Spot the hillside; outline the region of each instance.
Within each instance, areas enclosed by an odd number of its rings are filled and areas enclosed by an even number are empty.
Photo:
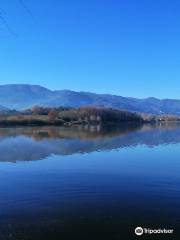
[[[49,98],[51,95],[51,91],[43,87],[34,85],[18,84],[9,84],[7,85],[0,85],[0,104],[8,108],[12,109],[16,109],[18,110],[26,108],[31,107],[40,101],[45,98]]]
[[[0,112],[3,111],[7,111],[9,109],[5,107],[1,105],[0,105]]]
[[[61,90],[53,91],[43,87],[37,85],[15,84],[11,84],[7,85],[0,85],[0,105],[12,109],[20,110],[30,108],[36,105],[47,107],[57,107],[61,106],[68,107],[75,107],[94,106],[110,108],[119,109],[123,109],[128,111],[160,115],[165,114],[180,115],[180,100],[167,99],[161,100],[156,98],[152,98],[141,99],[125,97],[107,94],[98,94],[86,92],[78,92],[67,90]]]
[[[33,125],[62,125],[66,126],[77,125],[107,125],[111,124],[115,125],[124,122],[128,123],[129,122],[141,123],[144,122],[143,118],[138,114],[120,110],[103,108],[80,108],[76,109],[56,108],[46,108],[34,107],[36,108],[25,110],[27,111],[18,112],[14,111],[14,112],[10,111],[9,113],[0,115],[0,126]]]

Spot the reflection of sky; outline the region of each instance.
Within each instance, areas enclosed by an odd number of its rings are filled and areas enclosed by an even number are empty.
[[[131,204],[131,197],[134,196],[134,201],[139,196],[147,200],[149,196],[155,200],[162,201],[166,197],[164,204],[171,202],[173,198],[179,196],[179,192],[178,188],[180,181],[179,164],[179,159],[180,149],[178,145],[159,146],[155,148],[150,148],[143,145],[131,148],[124,148],[119,151],[115,150],[108,152],[97,152],[82,154],[77,154],[65,156],[60,156],[54,155],[47,158],[43,161],[19,162],[17,164],[7,163],[0,163],[1,172],[0,177],[0,212],[2,216],[9,214],[20,214],[20,208],[24,213],[33,209],[37,211],[44,211],[49,204],[52,205],[65,206],[73,201],[74,206],[81,203],[85,203],[91,201],[102,201],[107,202],[117,198],[123,204],[125,204],[125,195],[127,204]]]
[[[162,128],[151,128],[147,130],[138,129],[140,130],[130,130],[122,134],[121,132],[108,136],[107,132],[105,136],[97,133],[89,138],[87,136],[83,138],[76,136],[76,132],[66,132],[65,137],[59,136],[54,137],[37,138],[38,134],[36,132],[36,138],[33,138],[33,135],[19,135],[17,130],[16,135],[12,136],[4,133],[4,136],[1,136],[0,141],[0,153],[1,151],[0,160],[2,162],[10,162],[23,161],[38,160],[46,158],[52,155],[70,155],[78,153],[87,153],[99,151],[110,151],[114,149],[118,149],[134,147],[138,146],[143,145],[150,147],[160,146],[161,145],[176,144],[180,143],[180,128],[174,128],[170,129]]]
[[[51,237],[50,228],[57,232],[68,231],[79,222],[81,231],[87,232],[91,231],[92,227],[113,230],[116,225],[118,234],[120,229],[127,233],[133,227],[138,225],[175,226],[180,220],[180,208],[179,204],[180,194],[179,188],[180,182],[180,164],[179,160],[180,152],[179,128],[167,129],[154,129],[130,131],[125,134],[86,138],[73,137],[67,134],[66,138],[35,138],[25,135],[5,136],[1,137],[0,144],[0,235],[3,227],[9,231],[10,225],[13,233],[15,226],[19,224],[19,229],[27,228],[23,232],[27,235],[28,227],[31,235],[36,228],[49,231]],[[51,239],[46,235],[43,239]],[[40,159],[42,161],[27,161]]]

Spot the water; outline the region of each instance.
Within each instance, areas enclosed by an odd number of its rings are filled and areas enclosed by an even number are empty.
[[[175,233],[166,239],[180,239],[178,231],[180,223],[180,125],[170,125],[152,126],[148,125],[140,126],[123,125],[116,129],[103,129],[99,127],[83,128],[28,127],[24,128],[0,128],[0,240],[29,240],[90,239],[127,240],[143,238],[135,236],[134,229],[138,226],[152,228],[167,228],[174,229]],[[164,239],[165,236],[159,235],[157,239]],[[150,238],[145,235],[145,239]]]

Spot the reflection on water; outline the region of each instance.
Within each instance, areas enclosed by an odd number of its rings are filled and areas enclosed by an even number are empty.
[[[114,128],[105,128],[89,126],[70,128],[50,127],[0,128],[0,240],[42,240],[90,239],[127,240],[136,239],[134,228],[138,226],[160,228],[171,228],[175,229],[174,237],[178,236],[178,229],[180,225],[180,189],[180,163],[179,159],[180,153],[180,126],[176,124],[166,125],[125,125]]]
[[[90,126],[69,128],[57,127],[40,127],[12,128],[0,128],[0,152],[4,153],[0,155],[0,161],[14,162],[19,161],[27,161],[43,159],[51,155],[69,155],[77,153],[88,153],[96,151],[109,151],[113,149],[118,149],[128,147],[134,147],[140,145],[146,145],[150,147],[156,146],[164,144],[179,143],[180,141],[180,125],[175,124],[173,125],[127,125],[128,124],[120,126],[119,128],[102,128],[99,126]]]

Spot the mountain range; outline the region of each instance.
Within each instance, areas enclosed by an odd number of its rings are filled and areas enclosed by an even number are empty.
[[[69,90],[57,90],[53,91],[46,88],[38,85],[18,84],[8,84],[6,85],[0,85],[0,110],[4,110],[11,109],[21,110],[31,108],[36,105],[46,107],[57,107],[61,106],[70,107],[95,106],[119,109],[123,109],[134,112],[138,112],[152,114],[167,114],[180,115],[180,100],[170,99],[160,99],[151,97],[143,99],[106,94],[99,94],[87,92],[77,92]]]

